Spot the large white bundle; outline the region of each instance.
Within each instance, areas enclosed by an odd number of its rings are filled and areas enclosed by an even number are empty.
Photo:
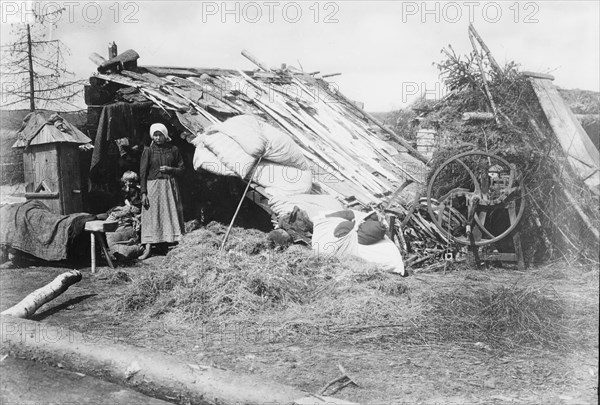
[[[369,245],[362,245],[358,243],[358,228],[368,214],[357,211],[353,211],[355,218],[355,225],[351,231],[346,235],[339,238],[335,237],[334,232],[336,228],[340,223],[345,222],[344,218],[334,217],[324,217],[313,220],[314,225],[313,229],[312,244],[312,248],[315,253],[321,256],[328,257],[340,257],[355,256],[379,265],[388,270],[404,275],[405,270],[401,254],[396,246],[387,236],[382,240],[376,243]]]
[[[218,133],[226,135],[235,141],[247,154],[257,158],[263,154],[263,158],[273,162],[306,170],[309,166],[301,148],[297,145],[291,137],[281,130],[251,115],[240,115],[228,119],[222,123],[216,124],[208,128],[206,134],[212,136]]]
[[[257,158],[263,153],[265,149],[266,139],[263,135],[262,125],[260,120],[254,116],[250,115],[238,115],[230,118],[223,122],[211,126],[206,130],[206,134],[211,135],[218,133],[226,135],[235,141],[247,154]]]
[[[395,273],[403,275],[405,274],[405,270],[403,260],[400,252],[396,245],[386,236],[384,239],[374,244],[368,245],[357,244],[357,249],[356,256],[361,258],[369,262],[375,263]]]
[[[202,146],[200,146],[195,149],[193,160],[193,166],[195,170],[202,169],[218,175],[231,176],[238,176],[235,172],[231,170],[223,163],[219,160],[217,156],[208,149]]]
[[[266,123],[262,123],[263,135],[266,140],[266,146],[265,157],[269,160],[284,165],[298,168],[304,170],[310,169],[308,161],[304,155],[302,149],[295,143],[293,139],[281,130]]]
[[[238,143],[228,136],[219,132],[202,135],[202,141],[205,147],[217,156],[218,160],[224,164],[227,168],[236,173],[244,179],[252,169],[255,163],[256,159],[252,156],[244,151],[242,147]]]
[[[302,170],[294,167],[286,166],[264,160],[259,163],[256,173],[253,180],[264,187],[266,192],[271,196],[280,195],[289,195],[307,193],[312,189],[312,172],[309,170]]]
[[[209,127],[205,133],[197,137],[193,142],[196,147],[196,152],[194,156],[194,165],[195,169],[201,168],[217,174],[226,175],[237,175],[243,178],[248,177],[258,157],[263,156],[253,180],[265,188],[267,193],[272,196],[308,193],[312,187],[312,173],[300,147],[284,132],[250,115],[240,115]]]

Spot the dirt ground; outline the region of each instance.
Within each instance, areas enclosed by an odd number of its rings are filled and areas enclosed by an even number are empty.
[[[208,327],[198,324],[186,324],[168,316],[154,318],[127,316],[106,310],[106,303],[123,292],[128,284],[126,280],[147,271],[150,266],[160,266],[163,257],[157,256],[142,264],[113,270],[103,267],[94,275],[89,268],[83,268],[84,278],[60,297],[40,309],[34,318],[39,321],[71,328],[92,335],[99,335],[130,344],[153,348],[179,357],[186,363],[206,364],[249,374],[253,374],[316,393],[328,382],[341,375],[337,365],[342,365],[359,385],[346,387],[334,396],[362,403],[485,404],[598,404],[598,271],[583,270],[561,263],[522,272],[511,269],[466,270],[429,274],[416,274],[406,279],[411,290],[432,290],[455,283],[488,284],[517,283],[524,286],[542,284],[555,291],[567,308],[586,306],[594,308],[595,341],[586,347],[567,347],[556,349],[525,347],[508,350],[472,341],[450,342],[426,340],[422,345],[417,338],[403,339],[394,325],[381,325],[389,334],[378,332],[372,341],[363,339],[359,343],[346,339],[339,339],[329,330],[309,336],[287,338],[284,325],[224,325]],[[4,310],[67,269],[63,268],[36,266],[17,268],[4,264],[0,270],[0,309]]]

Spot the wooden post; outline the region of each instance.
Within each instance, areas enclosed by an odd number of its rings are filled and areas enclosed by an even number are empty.
[[[520,233],[517,229],[513,236],[513,240],[517,265],[519,270],[525,270],[525,265],[521,241]],[[516,202],[512,201],[509,206],[508,210],[509,214],[509,219],[511,226],[516,220],[516,210],[515,203]]]
[[[469,38],[475,53],[475,54],[481,74],[481,77],[483,82],[483,86],[491,107],[493,111],[494,117],[497,124],[500,125],[500,121],[498,117],[498,111],[495,103],[492,97],[491,92],[488,85],[487,80],[485,77],[485,72],[483,66],[482,60],[477,48],[475,42],[473,35],[471,31],[469,31]]]
[[[490,50],[485,43],[482,38],[475,29],[472,23],[469,23],[469,32],[475,37],[486,54],[487,58],[488,58],[493,69],[496,70],[499,75],[503,74],[502,70],[492,55]]]
[[[94,232],[90,232],[90,236],[91,256],[91,273],[95,273],[96,267],[96,253],[95,240],[95,236]]]
[[[264,154],[263,152],[259,158],[253,168],[252,172],[245,189],[228,228],[220,246],[219,251],[221,253],[223,252],[225,245],[238,213],[245,198],[248,191],[250,185],[253,180],[258,168]]]
[[[29,69],[29,81],[30,87],[29,91],[30,103],[30,111],[35,111],[35,98],[34,77],[34,73],[32,57],[32,43],[30,31],[30,26],[31,25],[27,24],[27,39],[28,51],[27,53]]]
[[[98,239],[102,250],[104,254],[109,267],[114,269],[114,265],[110,256],[110,252],[106,243],[104,239],[105,238],[105,234],[100,232],[94,232],[94,233]]]

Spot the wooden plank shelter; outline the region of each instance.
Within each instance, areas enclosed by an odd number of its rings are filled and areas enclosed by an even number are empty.
[[[578,175],[582,178],[591,191],[598,195],[600,191],[600,156],[598,150],[576,117],[560,95],[556,87],[552,82],[553,77],[530,72],[525,73],[531,83],[550,126],[567,156],[569,162]]]
[[[135,89],[158,107],[178,121],[193,134],[201,132],[208,126],[239,114],[256,115],[283,130],[300,146],[310,163],[316,192],[331,194],[348,203],[365,206],[387,202],[387,198],[407,180],[413,181],[400,200],[411,201],[424,184],[427,172],[426,159],[402,138],[389,130],[337,90],[333,84],[317,76],[317,72],[308,74],[283,64],[281,69],[270,69],[263,63],[252,58],[259,68],[256,72],[226,69],[160,66],[139,66],[133,71],[125,70],[95,73],[90,79],[91,87],[102,88],[110,86]],[[246,57],[251,54],[243,52]]]
[[[39,200],[49,208],[53,213],[65,215],[82,211],[81,181],[79,155],[79,145],[90,143],[92,140],[57,114],[47,119],[40,112],[32,112],[24,121],[24,125],[18,133],[19,138],[12,148],[23,148],[23,158],[25,182],[27,183],[25,197],[28,200],[34,199]]]

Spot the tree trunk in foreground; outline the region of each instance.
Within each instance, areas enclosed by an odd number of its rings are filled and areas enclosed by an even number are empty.
[[[3,315],[9,315],[15,317],[27,319],[31,317],[41,306],[59,296],[64,292],[72,285],[82,280],[82,274],[76,270],[72,270],[58,276],[50,283],[34,291],[17,304],[1,313]]]

